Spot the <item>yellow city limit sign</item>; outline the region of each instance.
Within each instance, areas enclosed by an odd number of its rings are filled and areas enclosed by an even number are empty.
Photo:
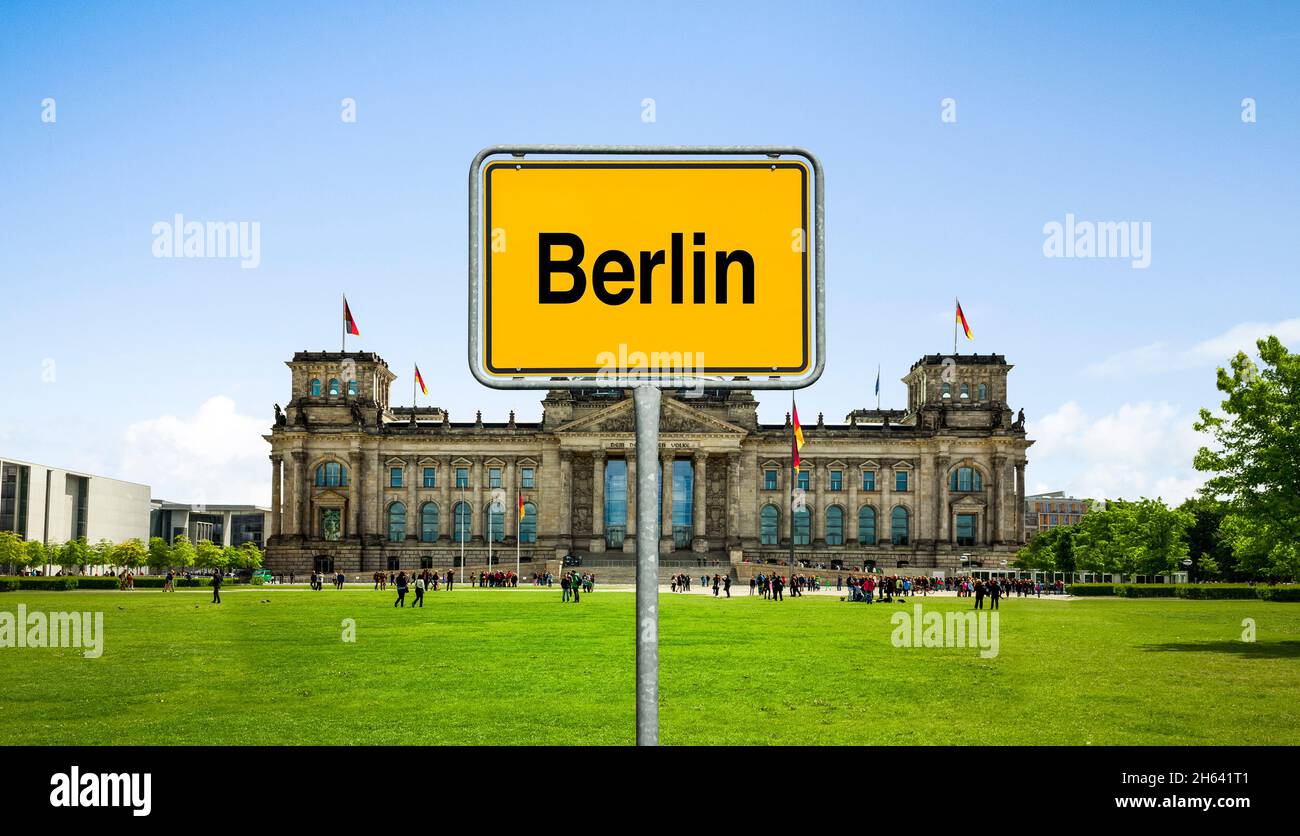
[[[644,371],[651,376],[680,376],[683,367],[699,375],[801,375],[811,368],[809,219],[810,171],[802,160],[743,160],[500,160],[483,166],[483,363],[489,375],[508,377],[539,375],[596,376]]]

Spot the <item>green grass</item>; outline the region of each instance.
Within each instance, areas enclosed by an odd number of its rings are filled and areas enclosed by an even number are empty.
[[[391,594],[364,590],[309,592],[264,589],[226,590],[222,606],[212,606],[207,592],[11,592],[0,596],[0,610],[103,610],[106,637],[103,657],[86,660],[77,649],[0,649],[0,742],[8,744],[381,744],[632,744],[634,737],[632,593],[599,591],[576,606],[561,604],[556,592],[463,589],[429,594],[425,610],[393,610]],[[1247,601],[1127,600],[1006,600],[1001,611],[999,656],[984,660],[972,649],[900,649],[892,646],[890,615],[901,606],[848,604],[826,597],[769,603],[742,593],[737,599],[661,595],[661,742],[668,744],[1300,744],[1300,605]],[[930,598],[926,609],[967,608],[968,600]],[[1241,643],[1242,618],[1258,622],[1257,643]],[[356,619],[356,643],[340,641],[345,618]]]

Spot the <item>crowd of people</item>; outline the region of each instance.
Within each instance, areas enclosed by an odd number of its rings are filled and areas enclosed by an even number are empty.
[[[973,598],[977,609],[983,609],[985,598],[989,600],[989,607],[997,610],[1000,599],[1008,597],[1041,597],[1044,592],[1051,594],[1064,594],[1064,583],[1059,581],[1055,585],[1024,578],[999,577],[986,579],[970,577],[936,578],[923,576],[913,577],[881,576],[869,575],[859,578],[851,575],[845,580],[841,575],[836,578],[836,591],[848,591],[848,600],[870,603],[875,601],[890,602],[896,597],[904,599],[916,595],[926,596],[931,592],[955,592],[957,596]]]
[[[594,574],[585,574],[573,569],[573,571],[562,573],[560,583],[562,591],[562,602],[580,603],[580,593],[590,594],[594,591],[595,579]]]

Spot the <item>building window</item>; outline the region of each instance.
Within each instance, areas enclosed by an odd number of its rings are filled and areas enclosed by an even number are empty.
[[[987,392],[987,385],[982,383],[978,385],[977,393],[978,391],[978,400],[982,402],[987,400],[988,395]]]
[[[858,545],[865,545],[874,546],[876,542],[876,516],[874,508],[870,506],[862,506],[858,513]]]
[[[315,475],[315,486],[320,487],[331,487],[348,486],[347,470],[342,464],[335,462],[326,462],[317,467]]]
[[[319,379],[312,379],[310,382],[310,395],[314,397],[319,397],[321,394],[321,383]]]
[[[967,401],[970,397],[970,389],[969,384],[963,382],[960,386],[960,398]]]
[[[876,472],[871,470],[867,470],[862,472],[862,489],[865,491],[876,491]]]
[[[328,394],[332,397],[338,396],[341,392],[340,383],[338,379],[330,379],[328,386]]]
[[[394,542],[399,542],[405,540],[406,524],[406,510],[404,504],[396,502],[389,506],[388,519],[388,540]]]
[[[523,507],[523,515],[519,524],[519,541],[522,543],[535,543],[537,536],[537,515],[536,506],[531,502],[526,502]]]
[[[979,471],[971,467],[959,467],[950,474],[949,483],[949,490],[956,492],[977,492],[982,490],[982,476]]]
[[[689,548],[693,537],[694,499],[694,481],[693,462],[689,459],[675,459],[672,463],[672,506],[671,511],[672,533],[675,549]],[[702,514],[705,509],[699,509]]]
[[[760,545],[778,545],[779,520],[779,511],[777,507],[769,504],[763,507],[760,516]]]
[[[766,469],[764,472],[764,490],[771,491],[777,490],[777,471],[774,469]]]
[[[895,545],[908,545],[909,541],[909,513],[906,508],[899,506],[894,509],[891,516],[891,542]]]
[[[495,510],[492,503],[489,503],[486,509],[486,513],[487,529],[490,533],[492,542],[502,542],[504,539],[504,509]]]
[[[834,492],[843,491],[843,473],[839,470],[832,470],[830,473],[830,483],[829,487],[830,491]]]
[[[454,514],[454,533],[453,537],[456,542],[465,542],[469,540],[471,536],[471,513],[468,503],[464,502],[457,502],[453,510]]]
[[[469,488],[469,469],[465,467],[456,467],[456,488]]]
[[[389,555],[387,558],[387,567],[389,571],[396,571],[400,570],[400,557],[393,555]]]
[[[420,569],[433,569],[433,559],[432,555],[420,555]]]
[[[604,478],[604,502],[603,515],[606,547],[610,549],[621,549],[626,535],[627,519],[627,498],[628,494],[627,475],[627,459],[609,459],[606,464]]]
[[[807,545],[810,543],[811,521],[811,514],[807,506],[794,512],[792,516],[794,541],[795,545]]]
[[[320,511],[321,536],[323,540],[331,541],[338,541],[341,537],[341,510],[337,508],[325,508]]]
[[[942,385],[942,399],[951,399],[952,394],[951,385],[950,383],[944,382]]]
[[[838,546],[844,544],[844,521],[843,510],[838,506],[832,505],[826,509],[826,532],[825,541],[828,546]]]
[[[432,467],[425,467],[423,470],[423,488],[436,488],[436,468]]]
[[[359,383],[354,380],[347,383],[347,394],[354,397],[359,395]]]
[[[800,470],[798,474],[797,486],[799,489],[807,491],[809,488],[810,481],[809,472],[806,470]]]
[[[521,470],[521,487],[527,489],[531,489],[535,487],[535,469],[531,467],[523,467]]]
[[[421,542],[435,542],[439,535],[439,509],[435,503],[430,502],[424,504],[421,509]]]
[[[390,487],[395,488],[399,488],[403,486],[403,469],[400,467],[392,467],[390,470]]]
[[[908,472],[904,470],[895,471],[895,485],[894,490],[902,492],[906,492],[908,489]]]
[[[976,520],[976,515],[972,514],[958,514],[956,517],[956,537],[957,545],[962,546],[973,546],[975,542]]]
[[[501,488],[501,468],[497,467],[493,467],[488,469],[488,487],[492,489]]]

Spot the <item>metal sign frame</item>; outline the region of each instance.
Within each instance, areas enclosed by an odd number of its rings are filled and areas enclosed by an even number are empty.
[[[806,160],[812,168],[814,197],[812,240],[814,250],[813,269],[814,361],[811,371],[797,377],[756,376],[740,379],[736,377],[680,374],[676,385],[663,384],[662,388],[679,389],[682,380],[693,381],[711,389],[788,390],[804,388],[816,382],[823,372],[825,360],[824,249],[824,178],[820,160],[807,149],[791,146],[634,146],[502,145],[483,148],[474,158],[469,169],[469,220],[468,265],[469,279],[468,362],[474,378],[487,387],[499,389],[633,388],[639,384],[660,385],[651,377],[630,385],[625,378],[612,386],[603,376],[563,377],[505,377],[488,374],[482,366],[482,229],[481,203],[483,166],[493,157],[505,155],[518,159],[530,155],[571,155],[672,157],[677,156],[778,158],[797,157]]]
[[[636,480],[636,741],[638,746],[658,746],[658,609],[660,516],[658,498],[660,473],[658,444],[662,389],[680,389],[682,378],[692,379],[709,389],[790,390],[808,387],[822,375],[825,363],[824,242],[824,177],[820,162],[810,151],[796,147],[740,146],[581,146],[537,145],[533,146],[490,146],[477,153],[469,170],[469,337],[468,358],[471,371],[480,384],[497,389],[570,389],[604,387],[632,388],[634,403],[637,475]],[[813,171],[814,202],[813,225],[814,366],[808,373],[792,378],[765,376],[748,378],[684,375],[672,383],[650,377],[612,380],[604,377],[501,377],[487,374],[481,366],[480,254],[482,247],[480,204],[482,167],[490,158],[505,154],[519,159],[530,154],[544,155],[756,157],[775,159],[786,155],[806,159]]]

